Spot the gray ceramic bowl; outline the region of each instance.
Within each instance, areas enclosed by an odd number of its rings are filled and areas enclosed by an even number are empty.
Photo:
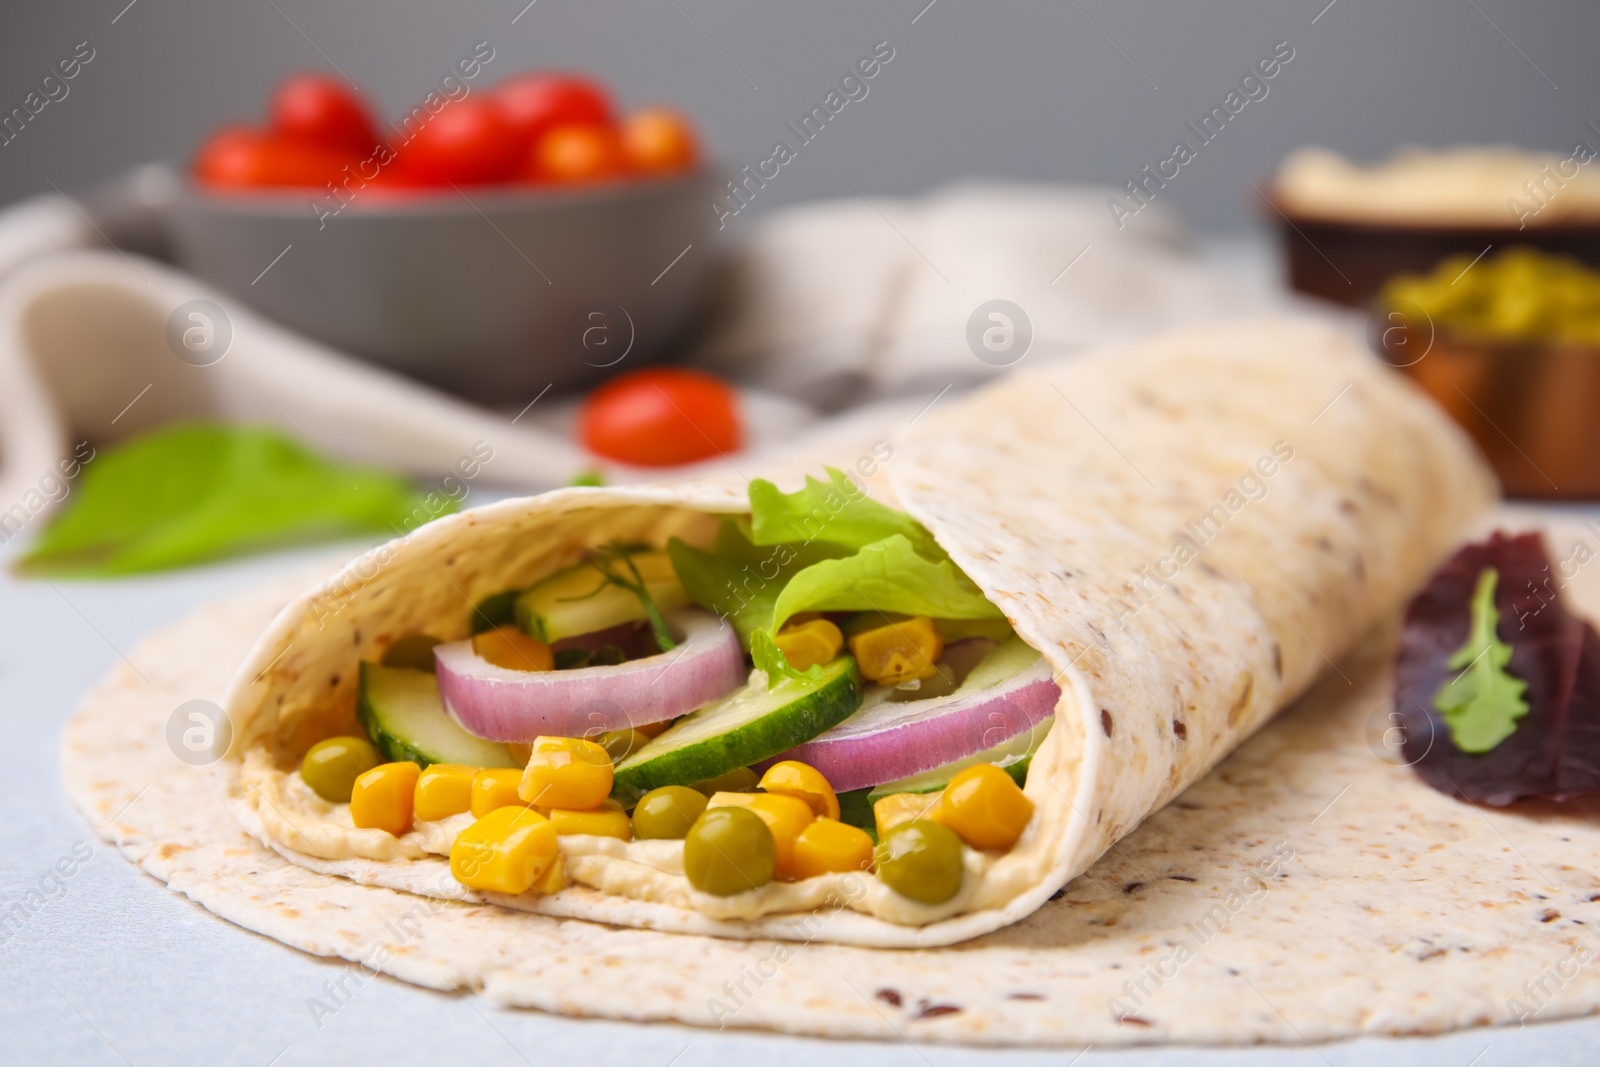
[[[702,306],[712,263],[711,175],[703,172],[681,178],[631,181],[571,190],[480,187],[355,199],[335,216],[319,218],[305,192],[218,196],[186,184],[171,207],[168,237],[178,263],[277,322],[328,344],[480,402],[509,403],[532,397],[551,384],[556,390],[584,385],[656,358],[688,330]]]

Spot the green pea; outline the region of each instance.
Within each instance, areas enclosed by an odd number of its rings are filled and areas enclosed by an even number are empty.
[[[633,810],[632,814],[635,836],[642,839],[684,839],[707,806],[707,798],[696,790],[682,786],[663,786],[646,793]]]
[[[749,767],[740,767],[725,774],[692,785],[692,788],[708,797],[718,792],[751,792],[756,790],[761,777]]]
[[[346,803],[350,800],[355,780],[362,774],[383,762],[377,750],[365,737],[343,736],[326,739],[313,746],[304,757],[301,767],[301,776],[308,786],[323,799],[335,803]]]
[[[879,879],[900,895],[925,904],[941,904],[953,898],[961,889],[964,866],[961,840],[952,830],[932,820],[918,819],[902,823],[889,830],[876,847],[875,858]]]
[[[776,863],[776,844],[764,821],[751,810],[740,808],[717,808],[706,811],[694,824],[686,837],[683,860],[686,877],[695,889],[717,896],[730,896],[766,885],[773,879]]]
[[[442,643],[439,639],[421,633],[404,636],[386,649],[381,659],[382,666],[414,669],[434,673],[436,669],[435,665],[434,648]]]
[[[619,763],[633,752],[638,751],[652,739],[641,731],[629,727],[619,730],[604,732],[593,739],[604,748],[614,763]]]

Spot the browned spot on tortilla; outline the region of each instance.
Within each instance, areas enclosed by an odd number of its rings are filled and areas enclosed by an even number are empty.
[[[1028,992],[1016,992],[1008,994],[1006,999],[1024,1001],[1042,1001],[1046,998],[1040,994]]]
[[[1418,956],[1417,958],[1419,962],[1424,962],[1430,959],[1448,954],[1448,949],[1436,948],[1428,951]]]
[[[1119,1024],[1128,1024],[1143,1027],[1152,1027],[1154,1024],[1142,1017],[1130,1015],[1124,1015],[1119,1018]]]
[[[1169,879],[1192,883],[1196,882],[1195,878],[1191,876],[1181,875],[1169,875]]]
[[[1186,740],[1187,734],[1187,726],[1182,720],[1174,718],[1172,723],[1175,736],[1180,740]]]
[[[1561,916],[1559,912],[1553,909],[1546,909],[1541,915],[1539,919],[1540,923],[1548,923],[1560,918]]]
[[[895,1007],[900,1007],[903,1002],[901,994],[898,991],[891,988],[881,988],[874,993],[876,997]]]
[[[915,1017],[917,1020],[958,1013],[963,1010],[957,1006],[946,1004],[931,1004],[921,1009]]]
[[[1127,884],[1123,887],[1122,891],[1125,895],[1129,895],[1144,887],[1144,882],[1135,881]]]
[[[1109,738],[1113,733],[1113,720],[1110,712],[1106,709],[1102,708],[1100,713],[1101,723],[1105,736]]]
[[[1274,642],[1273,649],[1273,663],[1276,676],[1281,680],[1283,676],[1282,657],[1282,651],[1280,643]]]
[[[167,842],[162,844],[157,848],[156,853],[161,859],[170,860],[178,854],[189,850],[188,846],[172,842]]]
[[[1352,565],[1352,571],[1355,577],[1359,580],[1364,580],[1366,576],[1366,567],[1363,556],[1358,551],[1353,558]]]
[[[1208,563],[1201,559],[1198,563],[1199,568],[1204,572],[1214,578],[1222,579],[1223,575]]]
[[[1333,552],[1333,543],[1324,536],[1319,536],[1315,542],[1318,548],[1326,552]]]

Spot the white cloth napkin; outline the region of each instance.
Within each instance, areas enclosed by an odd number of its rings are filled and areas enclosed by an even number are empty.
[[[918,199],[850,199],[789,208],[749,222],[727,257],[720,317],[686,360],[739,383],[748,442],[741,454],[709,461],[707,466],[757,464],[769,454],[798,451],[840,433],[815,415],[888,400],[871,421],[910,417],[929,399],[1003,373],[1005,359],[980,359],[968,341],[969,319],[984,302],[1003,298],[1022,308],[1034,335],[1027,358],[1069,356],[1097,344],[1186,322],[1259,310],[1278,301],[1268,289],[1205,263],[1186,249],[1176,218],[1153,207],[1120,232],[1105,211],[1106,190],[986,183],[956,186]],[[664,471],[621,468],[586,453],[570,434],[577,399],[547,396],[520,412],[491,411],[451,397],[276,326],[196,279],[157,262],[106,248],[86,216],[62,197],[24,202],[0,217],[0,517],[17,501],[37,501],[40,482],[84,439],[101,445],[182,418],[227,419],[280,426],[332,460],[376,463],[429,479],[443,476],[480,441],[495,449],[484,480],[528,491],[562,484],[581,471],[601,468],[613,482],[660,478]],[[197,299],[222,307],[232,337],[225,354],[207,365],[180,358],[168,332],[173,310]]]

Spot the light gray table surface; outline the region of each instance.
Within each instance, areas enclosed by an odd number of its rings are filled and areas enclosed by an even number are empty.
[[[739,1062],[771,1067],[874,1064],[938,1067],[994,1062],[1123,1067],[1236,1064],[1329,1067],[1371,1063],[1464,1067],[1592,1065],[1600,1056],[1600,1018],[1420,1038],[1352,1041],[1309,1047],[1088,1049],[1004,1051],[895,1043],[835,1042],[762,1034],[567,1019],[494,1007],[478,998],[430,992],[384,977],[367,980],[346,1006],[318,1023],[307,1006],[343,968],[229,924],[143,874],[97,838],[63,796],[58,747],[62,728],[86,692],[147,634],[198,607],[340,553],[323,547],[114,582],[22,582],[0,571],[0,912],[35,888],[60,857],[93,848],[74,876],[49,887],[48,902],[19,927],[0,927],[0,1067],[29,1064],[199,1064],[250,1067],[331,1063],[530,1065],[686,1067]],[[0,550],[0,568],[15,554],[16,543]]]

